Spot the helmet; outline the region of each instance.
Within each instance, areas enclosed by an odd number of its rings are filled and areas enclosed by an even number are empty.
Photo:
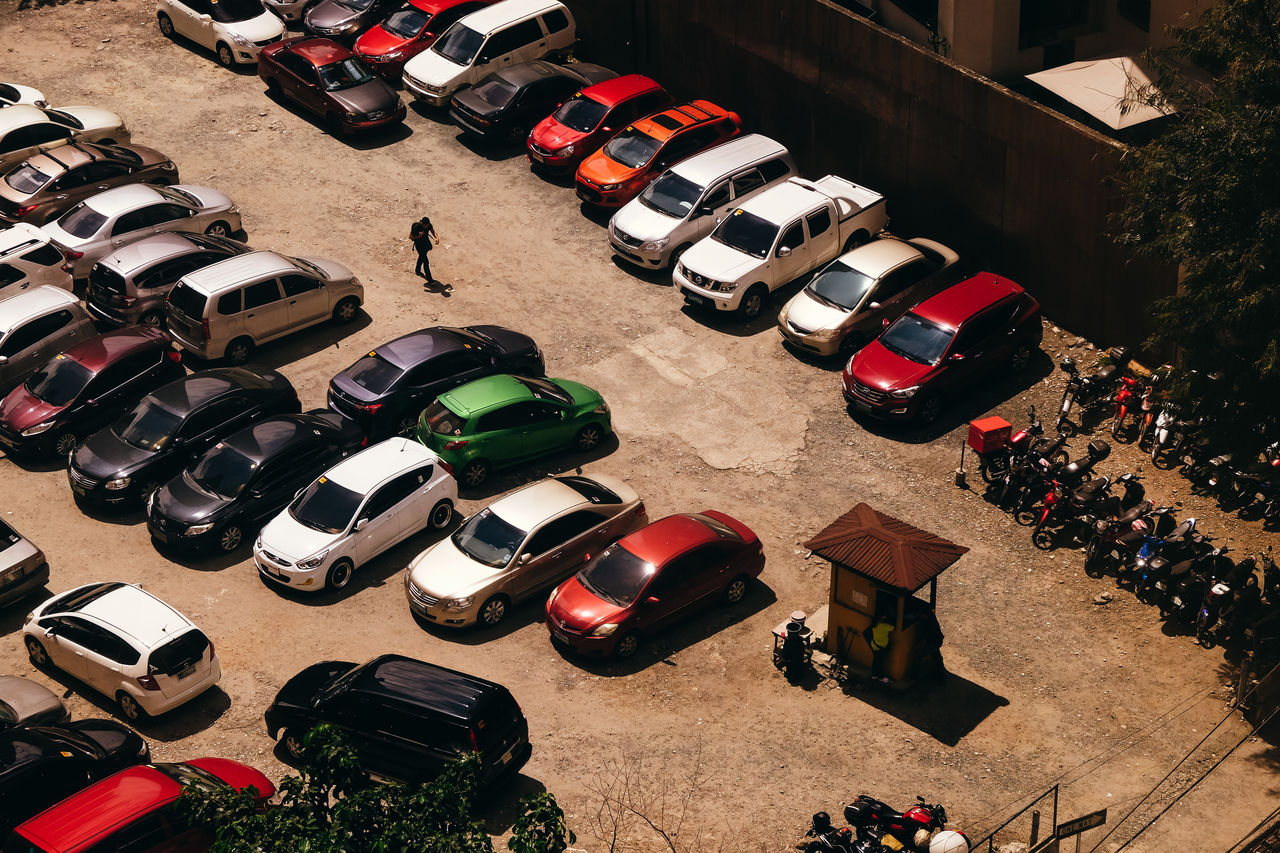
[[[815,829],[822,831],[831,828],[831,821],[828,813],[822,811],[815,813],[812,817],[812,824]]]
[[[918,849],[927,849],[930,842],[931,834],[929,830],[921,828],[917,830],[914,835],[912,841],[914,847]]]
[[[966,853],[971,849],[968,840],[962,833],[951,830],[942,830],[932,837],[928,849],[929,853]]]
[[[1069,356],[1063,358],[1059,365],[1061,369],[1067,372],[1072,372],[1075,368],[1075,361]]]

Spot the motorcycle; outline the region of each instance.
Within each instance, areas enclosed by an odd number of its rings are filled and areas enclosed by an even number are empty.
[[[917,833],[924,831],[926,838],[939,830],[944,829],[947,821],[945,809],[941,804],[929,804],[921,797],[917,796],[917,803],[901,814],[881,801],[864,794],[859,796],[854,802],[845,807],[844,814],[847,823],[857,831],[861,829],[876,830],[891,835],[905,846],[915,848]]]
[[[1114,347],[1108,352],[1112,361],[1089,376],[1082,375],[1072,358],[1066,356],[1058,365],[1069,376],[1060,405],[1056,426],[1058,432],[1072,434],[1078,429],[1069,419],[1072,409],[1078,407],[1082,425],[1086,414],[1094,413],[1110,400],[1112,392],[1120,374],[1128,364],[1131,358],[1128,347]]]
[[[1150,564],[1153,559],[1159,556],[1163,548],[1170,543],[1181,543],[1193,535],[1197,521],[1195,518],[1188,518],[1179,523],[1166,535],[1162,537],[1148,533],[1144,535],[1131,567],[1121,566],[1120,575],[1128,574],[1132,577],[1134,589],[1141,601],[1145,600],[1148,589],[1155,584]]]
[[[838,829],[832,825],[828,813],[818,812],[812,816],[810,829],[805,834],[806,839],[814,839],[803,844],[803,853],[822,853],[822,851],[838,851],[838,853],[854,853],[855,840],[852,829],[848,827]]]
[[[1117,439],[1124,428],[1128,415],[1133,412],[1134,399],[1137,394],[1136,388],[1142,383],[1136,377],[1121,376],[1113,400],[1115,407],[1110,431],[1113,439]]]
[[[1139,428],[1136,443],[1140,448],[1145,449],[1147,441],[1153,434],[1153,429],[1157,415],[1162,405],[1164,393],[1163,389],[1174,369],[1172,365],[1167,364],[1162,366],[1152,373],[1143,391],[1139,407],[1140,411],[1138,416]]]
[[[1261,453],[1246,464],[1233,468],[1227,484],[1219,490],[1219,502],[1224,508],[1233,507],[1243,511],[1256,504],[1264,507],[1264,515],[1266,503],[1276,488],[1276,483],[1280,478],[1280,442],[1274,442],[1265,448]]]
[[[1090,511],[1109,500],[1111,481],[1106,477],[1096,477],[1073,489],[1065,488],[1058,479],[1051,480],[1050,488],[1042,500],[1040,515],[1032,535],[1033,545],[1044,550],[1052,546],[1056,533],[1066,532],[1076,522],[1092,526]],[[1048,529],[1051,521],[1056,530]],[[1073,536],[1079,535],[1073,531]]]
[[[1054,440],[1044,438],[1044,427],[1036,417],[1034,404],[1028,411],[1029,422],[1028,426],[1013,433],[1003,446],[988,452],[975,451],[979,458],[979,470],[984,481],[989,484],[995,484],[1004,480],[1014,466],[1023,460],[1033,451],[1049,458],[1061,457],[1063,464],[1067,461],[1063,448],[1067,436],[1060,435]]]

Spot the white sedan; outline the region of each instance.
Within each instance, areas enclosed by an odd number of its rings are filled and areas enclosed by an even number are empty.
[[[284,28],[279,18],[268,11],[259,0],[157,0],[156,14],[159,28],[166,37],[183,36],[215,52],[218,60],[225,68],[238,64],[256,64],[260,48],[284,38]]]
[[[0,82],[0,108],[18,104],[25,104],[40,107],[47,106],[47,102],[42,92],[31,87],[13,83]]]
[[[356,568],[425,528],[441,530],[449,526],[457,496],[457,484],[449,467],[421,443],[395,436],[342,461],[303,490],[284,511],[265,526],[254,545],[254,560],[261,576],[273,583],[309,592],[347,587]]]

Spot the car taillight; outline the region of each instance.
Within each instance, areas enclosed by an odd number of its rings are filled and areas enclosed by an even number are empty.
[[[363,413],[373,415],[385,405],[377,402],[376,404],[357,405],[356,408]]]
[[[479,750],[476,734],[474,729],[469,729],[469,736],[472,750],[478,752]]]
[[[366,434],[361,440],[360,446],[366,449],[369,445],[369,438]]]
[[[439,464],[450,476],[454,476],[454,470],[450,464],[443,460],[440,460]]]
[[[34,211],[39,206],[35,204],[30,204],[32,205],[23,206],[16,209],[14,215],[18,217],[24,216]]]
[[[83,257],[85,253],[72,250],[64,250],[63,253],[65,259],[69,262],[77,260]]]
[[[642,501],[637,507],[634,514],[638,516],[644,516],[646,513],[646,507]]]
[[[455,440],[446,443],[443,449],[448,451],[460,449],[470,442],[467,440]]]
[[[215,647],[213,641],[209,639],[209,657],[212,662],[215,654]]]
[[[137,682],[144,690],[155,691],[160,690],[160,687],[154,677],[150,675],[137,676]]]
[[[202,329],[205,341],[211,340],[211,335],[210,322],[208,319],[204,319],[202,323]]]
[[[166,353],[166,357],[171,361],[175,363],[181,363],[182,359],[182,353],[176,350],[170,350]]]

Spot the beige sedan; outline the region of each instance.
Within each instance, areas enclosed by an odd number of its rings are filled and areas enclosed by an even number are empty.
[[[502,622],[516,602],[551,588],[576,572],[594,553],[647,523],[645,506],[636,493],[623,482],[604,475],[553,477],[523,488],[499,500],[467,519],[452,536],[429,548],[411,562],[405,575],[406,594],[412,612],[427,623],[458,627],[476,624],[490,628]]]

